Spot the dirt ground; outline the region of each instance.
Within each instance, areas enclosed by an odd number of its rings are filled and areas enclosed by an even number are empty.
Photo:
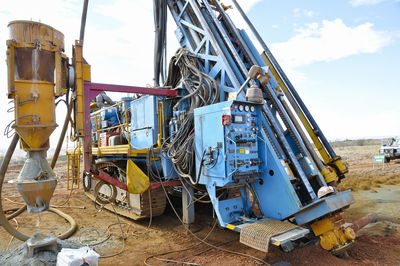
[[[290,253],[285,253],[272,245],[267,254],[253,249],[239,243],[239,234],[231,231],[215,227],[207,241],[213,244],[233,251],[245,253],[262,259],[271,264],[286,262],[297,265],[400,265],[400,160],[391,162],[382,169],[382,165],[373,166],[372,157],[378,150],[378,146],[337,147],[335,151],[348,161],[350,168],[348,184],[342,185],[342,189],[352,188],[356,202],[344,214],[346,220],[350,222],[361,217],[370,212],[378,212],[378,221],[359,231],[357,243],[348,252],[347,256],[340,258],[334,256],[320,248],[316,242],[296,249]],[[201,244],[186,232],[169,207],[163,216],[153,218],[149,228],[149,220],[135,221],[120,217],[123,229],[126,236],[125,247],[122,254],[108,258],[100,258],[100,265],[143,265],[146,258],[161,253],[178,250],[174,253],[155,256],[161,259],[168,259],[176,261],[205,265],[256,265],[261,264],[253,259],[208,248],[208,246]],[[118,253],[123,246],[121,232],[114,213],[104,210],[99,212],[81,190],[73,191],[68,202],[59,209],[73,217],[79,225],[79,230],[69,239],[85,243],[106,239],[103,243],[93,246],[100,255],[106,256]],[[29,234],[39,231],[45,233],[60,234],[68,228],[68,223],[53,213],[45,212],[40,215],[40,223],[37,215],[24,213],[11,221],[23,232]],[[196,205],[196,223],[192,229],[201,239],[212,229],[214,222],[211,206]],[[70,192],[66,190],[66,165],[60,164],[55,169],[61,179],[52,200],[52,205],[62,205],[68,199]],[[22,201],[14,185],[5,183],[3,189],[3,209],[19,207]],[[0,252],[12,249],[21,243],[0,228]],[[17,177],[21,165],[11,165],[7,173],[6,181]],[[164,265],[168,263],[151,257],[147,263],[153,265]],[[367,183],[367,187],[359,188],[360,179]],[[179,209],[179,200],[175,205]],[[107,239],[108,231],[112,235]],[[372,182],[378,179],[382,182]],[[368,183],[365,178],[372,181]]]

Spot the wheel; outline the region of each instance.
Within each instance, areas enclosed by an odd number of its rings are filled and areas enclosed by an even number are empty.
[[[384,163],[389,163],[390,162],[390,158],[386,157],[384,159]]]

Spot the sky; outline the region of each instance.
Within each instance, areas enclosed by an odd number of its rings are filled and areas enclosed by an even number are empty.
[[[400,19],[400,0],[305,0],[301,1],[291,0],[274,1],[270,0],[238,0],[286,73],[324,133],[329,140],[363,138],[400,135]],[[84,56],[92,67],[92,81],[96,82],[143,86],[153,83],[153,47],[154,33],[152,0],[91,0],[89,4],[84,49]],[[50,25],[64,33],[66,53],[71,58],[73,41],[78,38],[82,6],[83,0],[16,0],[3,2],[0,8],[0,52],[1,59],[0,70],[0,96],[0,112],[3,117],[0,121],[0,128],[4,128],[13,118],[13,114],[8,113],[7,84],[5,57],[6,47],[5,43],[8,38],[7,23],[13,20],[30,20],[39,21]],[[169,16],[168,29],[168,57],[172,56],[178,47],[174,32],[176,24]],[[234,9],[227,11],[238,28],[247,28]],[[57,124],[62,125],[66,107],[59,105],[57,112]],[[0,149],[5,149],[10,141],[0,133]],[[51,137],[51,145],[55,147],[60,128]],[[230,4],[230,0],[223,0],[223,4]]]

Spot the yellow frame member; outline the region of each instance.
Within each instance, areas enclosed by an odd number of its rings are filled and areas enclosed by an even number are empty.
[[[319,170],[324,178],[326,183],[337,182],[338,180],[338,175],[343,174],[348,172],[347,166],[340,157],[331,158],[324,148],[322,144],[313,130],[311,126],[308,122],[302,111],[301,111],[285,85],[278,74],[266,55],[264,51],[261,55],[262,58],[269,68],[271,72],[277,81],[280,88],[291,103],[294,109],[307,132],[311,138],[314,144],[317,149],[323,160],[327,164],[332,164],[336,167],[327,166]]]

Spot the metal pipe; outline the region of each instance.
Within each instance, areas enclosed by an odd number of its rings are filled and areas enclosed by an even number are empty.
[[[63,127],[58,141],[56,149],[53,156],[51,164],[51,168],[54,169],[55,166],[61,149],[66,133],[70,119],[70,115],[72,111],[73,103],[72,105],[71,100],[68,106],[67,113],[65,118]]]
[[[282,103],[293,123],[300,136],[303,141],[304,145],[305,145],[307,150],[314,162],[317,166],[319,170],[321,170],[325,168],[323,164],[321,162],[318,156],[311,145],[307,138],[307,137],[301,127],[296,118],[290,109],[289,105],[288,105],[284,99],[280,98],[280,100]]]
[[[267,117],[279,139],[295,169],[299,175],[308,192],[310,196],[313,200],[317,198],[317,197],[309,181],[301,167],[297,159],[283,133],[280,129],[271,111],[265,102],[263,103],[262,109],[264,113]]]
[[[243,77],[246,77],[248,71],[244,64],[235,48],[234,48],[232,43],[229,37],[226,32],[223,28],[221,24],[216,17],[212,11],[212,9],[210,5],[207,1],[204,1],[204,5],[208,12],[208,14],[212,19],[216,28],[217,28],[221,35],[222,39],[232,55],[232,56],[236,62],[237,65],[242,73]]]
[[[88,6],[88,1],[90,0],[84,0],[83,10],[82,13],[81,24],[80,31],[80,35],[79,39],[81,44],[83,44],[84,40],[85,27],[86,23],[87,12]]]
[[[234,24],[228,15],[224,10],[220,2],[218,1],[214,1],[215,5],[222,17],[226,22],[229,26],[231,31],[235,38],[239,40],[239,46],[243,46],[242,47],[249,58],[250,60],[251,65],[258,65],[257,61],[252,52]]]
[[[364,227],[368,224],[376,221],[377,217],[377,213],[369,213],[369,214],[361,218],[354,222],[353,223],[350,227],[356,232],[363,228]]]
[[[6,231],[17,238],[22,241],[26,241],[29,237],[27,235],[23,234],[17,230],[9,223],[3,209],[1,200],[2,188],[6,172],[10,161],[15,150],[17,144],[19,140],[19,136],[16,132],[7,150],[0,168],[0,223]]]
[[[332,158],[337,157],[334,151],[312,116],[290,81],[269,49],[247,16],[244,12],[239,5],[236,0],[232,0],[235,6],[245,21],[248,25],[258,41],[261,45],[269,59],[272,64],[281,78],[286,84],[290,92],[291,92],[303,111],[314,129],[315,134],[319,137],[327,151]]]

